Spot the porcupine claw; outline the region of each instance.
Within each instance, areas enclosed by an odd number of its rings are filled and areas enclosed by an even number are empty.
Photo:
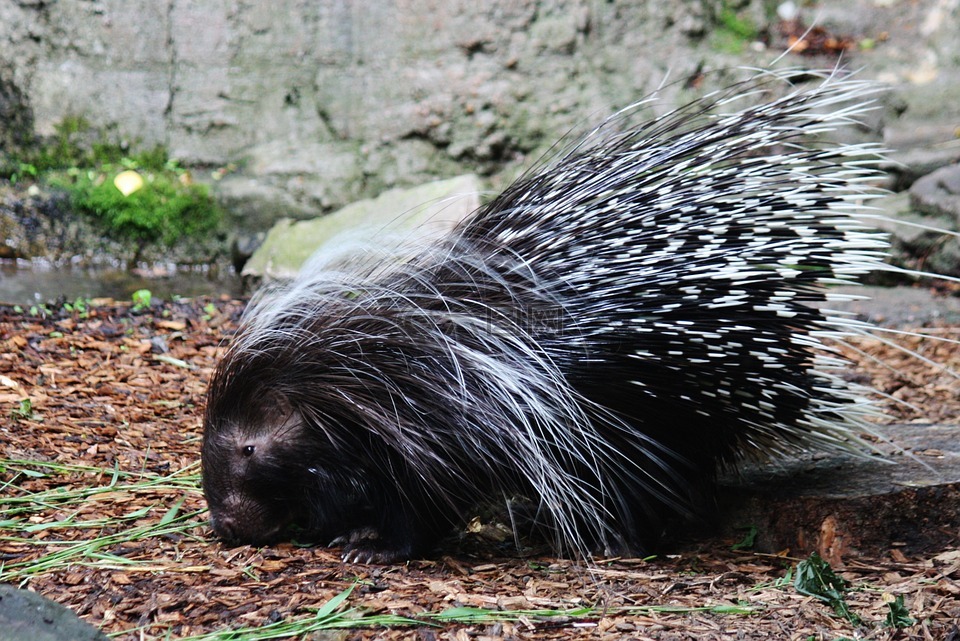
[[[345,547],[341,558],[344,562],[360,564],[391,564],[398,561],[406,560],[410,555],[400,550],[381,550],[364,547],[357,548]]]
[[[389,546],[374,528],[366,527],[353,530],[332,540],[327,547],[342,547],[341,559],[348,563],[371,564],[389,564],[409,557],[412,551],[410,546]]]

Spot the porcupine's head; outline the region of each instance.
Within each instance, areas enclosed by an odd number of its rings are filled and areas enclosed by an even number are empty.
[[[296,355],[285,350],[261,351],[241,341],[230,349],[219,364],[209,387],[202,445],[203,488],[210,510],[211,525],[218,536],[228,542],[262,544],[282,539],[290,526],[299,526],[310,536],[330,536],[329,525],[347,522],[346,514],[358,514],[362,509],[355,482],[351,481],[348,455],[321,435],[325,432],[306,417],[298,387],[309,383],[310,375]]]
[[[202,450],[204,492],[210,509],[211,523],[217,535],[228,541],[262,543],[275,539],[283,529],[297,519],[298,509],[277,489],[290,487],[291,463],[287,455],[293,443],[301,439],[302,422],[282,395],[273,393],[247,395],[237,390],[226,390],[220,397],[210,396]],[[234,411],[224,412],[218,408],[231,405]]]

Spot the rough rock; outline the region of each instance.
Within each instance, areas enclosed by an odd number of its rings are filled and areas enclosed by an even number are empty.
[[[922,214],[943,218],[952,223],[956,227],[960,227],[960,165],[953,165],[939,169],[919,180],[910,188],[910,196],[911,204],[915,210]]]
[[[216,262],[219,256],[226,257],[229,252],[227,239],[220,233],[202,237],[182,239],[173,246],[154,244],[141,248],[134,241],[111,238],[105,234],[104,227],[91,217],[79,215],[72,206],[68,195],[55,189],[43,189],[36,186],[0,184],[0,259],[21,260],[28,264],[36,260],[46,268],[111,269],[122,267],[136,267],[130,261],[135,254],[140,253],[142,266],[209,265]]]
[[[888,113],[883,131],[884,146],[891,151],[886,169],[894,175],[893,188],[898,191],[908,188],[916,179],[940,168],[960,161],[960,65],[954,54],[943,51],[934,56],[930,52],[918,58],[914,66],[898,74],[879,73],[879,79],[891,85],[892,93],[885,99],[894,113]],[[955,23],[960,17],[960,4],[955,3]],[[953,42],[960,41],[959,30]],[[947,26],[941,25],[938,29],[942,31]],[[907,50],[892,53],[906,54]],[[938,13],[932,9],[930,15]]]
[[[4,67],[0,72],[0,163],[4,163],[8,160],[5,156],[29,142],[33,128],[32,115],[26,105],[26,101],[19,87],[8,78],[8,70]]]
[[[12,586],[0,584],[0,641],[108,641],[108,637],[92,626],[82,620],[72,611],[29,590],[17,589]]]
[[[264,202],[271,215],[315,215],[391,188],[469,172],[493,175],[527,165],[565,132],[581,128],[662,86],[667,105],[738,76],[736,65],[768,65],[785,46],[766,4],[758,0],[735,3],[738,14],[757,28],[757,42],[728,36],[723,47],[716,36],[726,25],[717,4],[693,0],[672,3],[521,0],[489,3],[416,1],[372,3],[313,2],[237,3],[226,0],[92,0],[85,2],[0,2],[0,57],[8,66],[0,84],[6,103],[40,134],[49,134],[67,115],[80,115],[108,134],[135,145],[163,144],[185,164],[235,164],[263,190],[225,191],[225,198],[251,214]],[[877,45],[843,53],[845,63],[905,87],[908,128],[923,120],[923,109],[949,114],[951,73],[958,65],[953,48],[960,34],[957,4],[931,0],[908,3],[847,0],[801,9],[804,19],[855,42],[873,42]],[[833,59],[805,58],[794,63],[831,67]],[[701,70],[728,70],[703,76]]]
[[[949,217],[926,215],[917,212],[911,204],[914,199],[911,192],[902,192],[873,202],[883,216],[868,221],[878,228],[890,234],[891,255],[895,264],[907,269],[960,277],[960,238],[945,232],[956,232],[960,227],[960,220],[955,216]],[[879,273],[874,275],[882,280],[891,274]]]
[[[960,116],[954,119],[944,118],[932,119],[905,117],[886,126],[884,130],[884,146],[891,150],[884,165],[884,169],[892,175],[891,188],[896,191],[907,189],[920,178],[936,170],[960,161]]]
[[[276,186],[265,180],[247,175],[233,174],[224,178],[212,186],[220,203],[233,223],[239,225],[243,221],[243,226],[250,230],[266,230],[274,221],[285,217],[299,219],[315,217],[318,211],[298,202],[294,195],[282,186]]]

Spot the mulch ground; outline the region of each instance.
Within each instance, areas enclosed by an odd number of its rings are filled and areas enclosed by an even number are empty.
[[[198,488],[163,485],[131,491],[103,492],[70,509],[56,505],[34,513],[30,538],[5,534],[0,519],[0,581],[8,581],[14,564],[39,560],[75,541],[84,541],[163,521],[176,505],[179,514],[199,512],[185,528],[169,534],[117,542],[74,563],[16,578],[15,582],[60,602],[119,639],[176,638],[303,617],[353,585],[346,604],[362,613],[391,613],[416,618],[455,607],[513,610],[569,610],[584,606],[608,608],[608,615],[531,617],[496,623],[458,623],[350,630],[342,638],[481,639],[485,638],[768,639],[960,639],[960,554],[954,549],[927,550],[908,556],[896,548],[875,557],[848,558],[838,571],[852,584],[847,603],[863,622],[858,626],[836,615],[828,604],[797,592],[786,579],[797,561],[788,550],[777,556],[733,550],[730,540],[696,540],[677,553],[646,560],[609,560],[592,567],[543,556],[516,558],[494,544],[464,546],[479,549],[396,566],[360,566],[341,563],[335,550],[286,544],[263,548],[226,547],[214,539],[202,513],[205,504]],[[84,312],[59,310],[42,317],[0,306],[0,486],[8,497],[57,488],[67,491],[116,483],[115,473],[197,474],[204,392],[222,342],[235,328],[243,303],[230,300],[188,300],[159,304],[136,314],[129,306],[100,300]],[[960,414],[958,381],[880,342],[867,340],[847,355],[857,361],[859,378],[909,405],[884,404],[893,421],[955,422]],[[905,337],[908,347],[960,372],[960,349],[955,345]],[[900,594],[915,624],[903,630],[883,627],[889,600]],[[25,474],[8,460],[76,465],[67,470]],[[957,328],[936,328],[942,335],[960,339]],[[623,606],[682,608],[623,611]],[[44,528],[70,519],[77,527]]]

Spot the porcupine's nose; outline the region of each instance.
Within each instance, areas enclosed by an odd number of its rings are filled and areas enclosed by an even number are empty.
[[[239,539],[237,522],[234,517],[225,515],[212,519],[212,526],[217,535],[222,539],[229,542],[235,542]]]

